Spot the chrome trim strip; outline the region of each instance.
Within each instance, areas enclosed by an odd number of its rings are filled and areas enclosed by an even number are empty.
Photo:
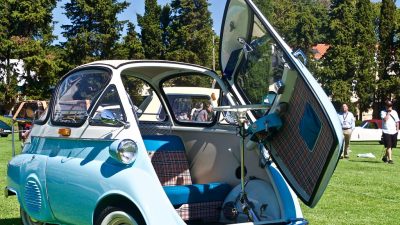
[[[4,195],[7,199],[10,195],[11,196],[17,195],[17,192],[13,189],[7,186],[4,188]]]

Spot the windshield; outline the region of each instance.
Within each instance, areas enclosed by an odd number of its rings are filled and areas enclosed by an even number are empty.
[[[53,113],[53,122],[58,123],[74,125],[80,125],[86,120],[89,110],[109,81],[111,76],[107,71],[101,70],[83,70],[72,74],[65,78],[59,86],[56,95],[56,101]]]

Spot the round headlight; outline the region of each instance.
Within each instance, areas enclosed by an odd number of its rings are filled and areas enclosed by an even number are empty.
[[[123,140],[120,140],[113,143],[110,148],[110,155],[115,159],[120,162],[124,164],[130,164],[134,162],[136,158],[138,149],[137,145],[134,141],[127,139]]]

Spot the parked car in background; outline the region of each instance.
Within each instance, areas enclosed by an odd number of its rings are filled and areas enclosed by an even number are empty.
[[[354,129],[351,137],[351,141],[377,141],[381,140],[382,132],[382,120],[378,119],[373,119],[369,120],[366,120],[362,121],[362,123]],[[399,135],[398,138],[400,138]]]
[[[380,119],[369,119],[371,120],[366,120],[362,121],[362,122],[360,126],[361,127],[371,129],[382,129],[382,120]]]
[[[10,126],[6,123],[5,122],[0,120],[0,136],[2,137],[6,137],[10,134],[12,133],[12,130],[11,126]]]
[[[314,207],[321,198],[338,163],[343,143],[341,126],[335,110],[322,88],[292,50],[275,31],[251,0],[227,0],[220,42],[220,61],[222,77],[212,70],[201,66],[178,62],[147,60],[113,60],[99,61],[79,66],[62,77],[55,89],[47,111],[34,125],[21,153],[10,160],[7,170],[6,196],[16,196],[20,204],[22,224],[128,225],[241,224],[269,224],[304,225],[309,223],[303,216],[298,198],[310,207]],[[195,110],[199,109],[202,102],[204,120],[196,120]],[[227,115],[235,118],[226,120]]]

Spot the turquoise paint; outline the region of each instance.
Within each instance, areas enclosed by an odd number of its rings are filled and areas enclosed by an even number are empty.
[[[118,173],[132,173],[133,171],[126,171],[133,165],[124,165],[111,158],[109,154],[109,147],[115,140],[81,139],[78,140],[65,138],[49,138],[31,137],[31,143],[25,146],[22,154],[17,156],[11,161],[8,174],[10,178],[9,186],[15,189],[20,193],[21,205],[35,218],[44,221],[74,221],[74,224],[91,224],[94,210],[101,195],[121,185],[130,185]],[[34,187],[39,186],[41,198],[44,202],[40,210],[32,205],[24,204],[25,195],[23,185],[24,187],[28,179]],[[122,181],[111,181],[115,177]],[[34,156],[35,160],[29,161]],[[138,164],[143,167],[143,162]],[[44,190],[47,186],[47,192]]]
[[[286,219],[290,219],[297,218],[295,205],[294,200],[291,194],[288,186],[283,177],[278,170],[274,167],[270,165],[267,167],[271,174],[274,182],[275,181],[276,186],[279,191],[279,193],[283,206],[284,211],[284,215]]]

